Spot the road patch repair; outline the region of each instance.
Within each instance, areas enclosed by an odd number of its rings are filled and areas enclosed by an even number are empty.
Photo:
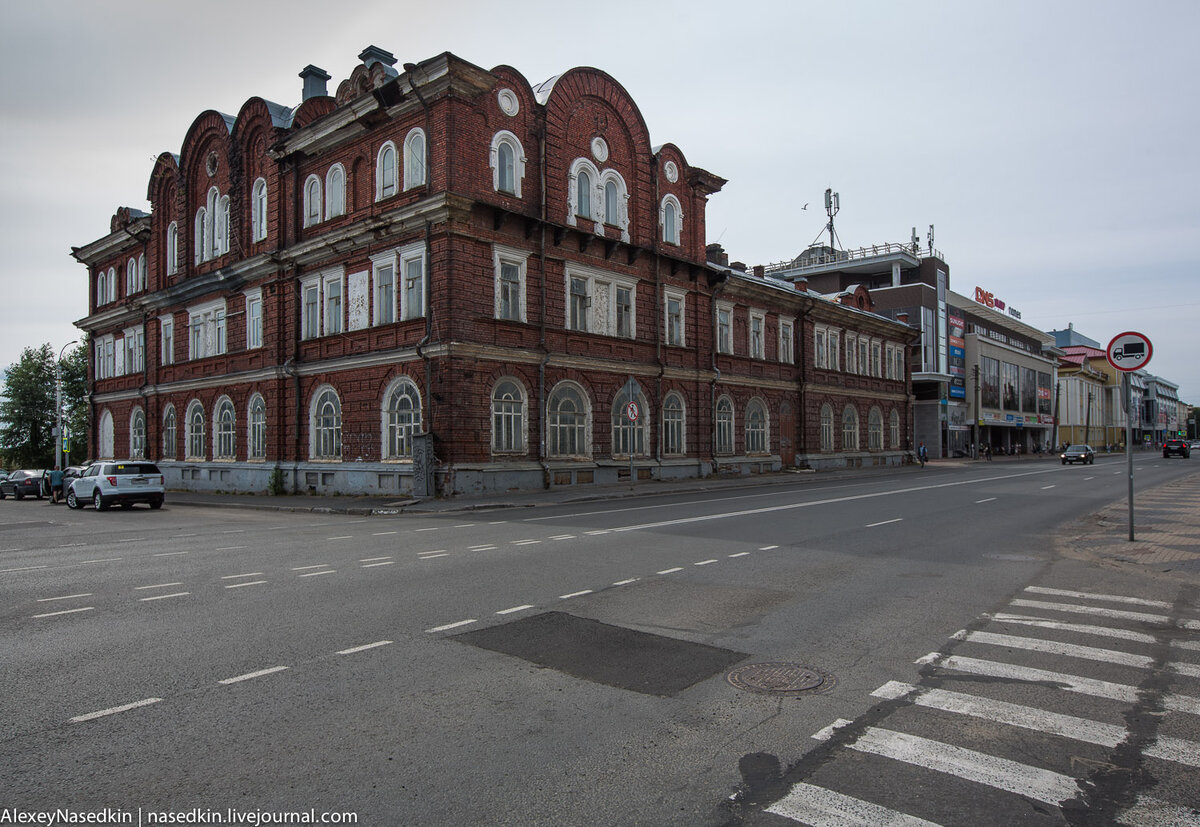
[[[670,697],[699,682],[722,673],[750,655],[735,651],[634,630],[560,612],[545,612],[508,623],[456,635],[453,639],[481,648],[509,655],[589,681],[650,695]]]

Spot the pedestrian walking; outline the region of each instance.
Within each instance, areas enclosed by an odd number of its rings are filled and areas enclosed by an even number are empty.
[[[921,442],[917,451],[917,456],[922,468],[924,467],[928,459],[928,452],[924,442]]]

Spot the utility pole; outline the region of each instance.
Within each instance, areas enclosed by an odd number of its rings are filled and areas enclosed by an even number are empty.
[[[1090,425],[1093,397],[1093,392],[1089,387],[1088,394],[1088,404],[1085,416],[1085,438],[1083,442],[1086,445],[1090,444]]]
[[[972,422],[972,432],[973,454],[975,458],[978,458],[979,452],[979,424],[981,417],[980,407],[981,403],[980,374],[980,369],[978,363],[972,367],[972,374],[974,382],[974,406]]]
[[[61,363],[65,349],[71,345],[76,344],[78,339],[68,343],[61,348],[58,359],[55,364],[56,402],[56,412],[55,471],[64,469],[63,432],[61,390]]]

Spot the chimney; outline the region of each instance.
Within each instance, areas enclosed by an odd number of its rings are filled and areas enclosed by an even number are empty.
[[[808,286],[806,278],[798,278],[793,282],[795,290],[799,292],[808,292]]]
[[[907,325],[909,316],[907,312],[901,312],[896,314],[896,320],[902,324]]]
[[[396,57],[391,53],[378,47],[371,45],[364,49],[358,56],[369,70],[376,63],[382,63],[389,67],[394,67],[397,61]]]
[[[747,266],[744,262],[736,261],[728,265],[733,269],[739,271],[743,273],[747,272]]]
[[[765,266],[761,265],[757,265],[753,267],[753,273],[755,277],[761,278],[765,278]]]
[[[303,102],[311,98],[328,96],[326,83],[332,77],[315,65],[309,64],[298,74],[303,80]]]

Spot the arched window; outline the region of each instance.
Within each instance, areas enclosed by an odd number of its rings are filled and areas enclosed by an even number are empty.
[[[315,175],[310,175],[305,183],[304,192],[304,226],[310,226],[320,223],[322,219],[322,205],[321,180]]]
[[[496,384],[492,393],[492,451],[498,453],[519,453],[526,451],[526,398],[523,386],[517,380],[506,378]]]
[[[609,169],[602,172],[600,178],[602,184],[604,203],[604,224],[621,228],[622,240],[629,242],[629,222],[627,204],[627,189],[624,180],[617,171]]]
[[[878,407],[872,407],[869,412],[868,419],[868,448],[872,451],[879,451],[883,450],[883,419],[881,411]]]
[[[669,393],[663,403],[662,420],[663,448],[664,455],[682,455],[686,453],[685,430],[685,408],[682,398],[676,393]]]
[[[377,156],[376,171],[376,201],[394,196],[397,192],[397,151],[395,145],[389,141],[382,145]]]
[[[139,459],[146,458],[146,420],[144,411],[140,407],[134,409],[130,422],[130,457]]]
[[[580,170],[577,176],[577,193],[575,214],[579,217],[592,219],[591,198],[591,193],[593,185],[590,174],[585,170]]]
[[[266,416],[265,403],[261,395],[255,394],[251,399],[248,410],[248,449],[247,453],[248,459],[265,459],[266,452],[265,439]]]
[[[573,383],[562,382],[554,388],[547,403],[548,453],[554,457],[587,457],[591,455],[590,437],[590,405],[583,389]]]
[[[667,194],[663,199],[660,211],[660,222],[662,229],[662,240],[666,243],[677,245],[681,243],[681,233],[682,211],[677,198],[672,194]]]
[[[111,412],[106,409],[100,416],[98,425],[99,431],[98,459],[113,459],[115,454],[114,443],[114,422]]]
[[[326,198],[325,215],[327,219],[344,215],[346,210],[345,202],[346,190],[346,174],[344,168],[341,164],[335,164],[327,171],[326,182]]]
[[[768,421],[765,405],[761,400],[753,399],[748,403],[746,411],[745,438],[745,453],[767,453],[769,444],[768,437]]]
[[[207,212],[205,207],[200,207],[196,214],[194,222],[194,260],[196,264],[202,263],[206,258],[205,235],[205,229],[207,222]]]
[[[231,460],[236,458],[236,415],[232,401],[227,397],[221,397],[216,406],[214,416],[214,444],[213,459]]]
[[[138,290],[143,291],[147,289],[148,283],[148,268],[146,254],[140,254],[138,260]]]
[[[842,443],[843,450],[850,451],[855,451],[859,450],[859,418],[856,409],[851,405],[847,405],[843,412],[842,421],[842,428],[843,432]]]
[[[889,416],[890,443],[891,449],[896,449],[900,448],[900,418],[898,412],[894,409],[892,409]]]
[[[198,400],[193,400],[189,405],[186,422],[186,442],[185,455],[188,460],[205,460],[205,419],[204,408]]]
[[[221,255],[229,252],[230,248],[230,200],[228,196],[221,196],[217,202],[216,211],[216,218],[213,239],[213,256]]]
[[[516,135],[508,131],[500,131],[495,134],[492,140],[489,162],[493,171],[493,186],[495,190],[521,197],[522,184],[525,168],[525,161],[522,144]]]
[[[628,407],[630,403],[629,393],[622,391],[615,396],[611,413],[612,437],[612,456],[648,456],[649,410],[644,397],[641,393],[635,393],[633,401],[637,404],[639,415],[637,420],[631,420],[628,415]]]
[[[326,386],[315,395],[310,414],[310,423],[311,437],[310,454],[313,459],[335,460],[341,458],[342,445],[341,443],[342,417],[339,397],[333,388]]]
[[[166,269],[167,275],[175,275],[178,271],[178,227],[177,223],[173,221],[168,226],[166,234]]]
[[[132,258],[128,259],[126,267],[126,281],[125,292],[127,296],[138,292],[138,267],[136,259]]]
[[[384,422],[384,459],[411,459],[413,454],[413,433],[419,431],[421,426],[421,402],[418,389],[411,379],[402,377],[393,382],[385,394],[383,414]]]
[[[834,415],[832,407],[827,404],[823,404],[820,410],[820,450],[823,452],[830,452],[834,451],[835,432],[834,421]]]
[[[610,180],[605,183],[604,191],[605,197],[605,223],[611,225],[615,225],[619,223],[618,187],[614,181]]]
[[[166,460],[175,460],[177,456],[177,427],[176,412],[173,405],[168,404],[164,413],[163,430],[162,458]]]
[[[734,450],[734,410],[732,402],[727,396],[722,396],[716,404],[714,436],[715,440],[715,452],[719,454],[732,454]]]
[[[406,190],[426,184],[427,173],[426,148],[425,133],[419,128],[415,128],[407,134],[404,145],[404,189]]]
[[[261,241],[267,238],[267,221],[268,193],[266,180],[260,177],[253,184],[251,200],[252,222],[252,237],[254,241]]]

